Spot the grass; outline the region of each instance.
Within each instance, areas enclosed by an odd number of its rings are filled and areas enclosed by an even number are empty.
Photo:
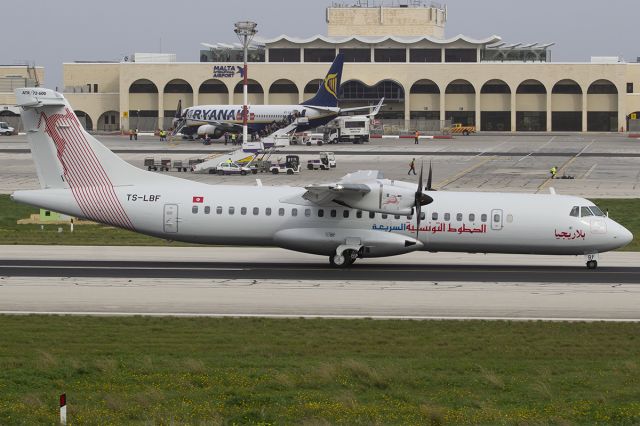
[[[430,425],[463,424],[509,425],[638,424],[640,420],[640,324],[450,321],[299,320],[122,317],[114,318],[49,316],[0,316],[0,424],[56,424],[58,394],[67,393],[70,424],[292,424],[315,425],[338,424],[411,424]]]
[[[10,201],[9,195],[0,195],[0,245],[26,244],[71,245],[159,245],[186,246],[190,244],[169,241],[143,235],[129,231],[101,225],[86,225],[76,226],[73,233],[69,232],[69,225],[45,225],[43,230],[39,225],[16,225],[17,220],[27,218],[32,214],[39,213],[39,209]],[[640,251],[640,199],[598,199],[593,201],[604,210],[608,209],[611,213],[611,217],[629,229],[636,237],[633,242],[621,250],[628,251]],[[63,232],[58,232],[59,227],[63,227]]]
[[[0,245],[13,245],[17,244],[28,245],[124,245],[185,246],[190,244],[174,242],[148,236],[125,230],[103,225],[76,225],[72,234],[69,229],[69,225],[44,225],[41,229],[41,225],[18,225],[16,220],[29,218],[31,214],[38,214],[40,209],[11,201],[8,195],[0,195]],[[62,228],[64,232],[58,232],[58,228]]]

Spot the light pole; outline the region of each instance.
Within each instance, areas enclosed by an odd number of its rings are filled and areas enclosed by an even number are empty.
[[[242,113],[243,117],[243,143],[248,142],[248,129],[247,125],[248,119],[248,68],[247,64],[248,60],[248,47],[253,37],[256,33],[257,23],[249,21],[236,22],[234,32],[236,33],[243,45],[244,52],[243,87],[243,109]]]

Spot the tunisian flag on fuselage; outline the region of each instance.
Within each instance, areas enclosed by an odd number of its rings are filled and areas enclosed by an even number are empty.
[[[203,203],[204,201],[204,197],[202,196],[193,196],[192,202],[195,203]]]

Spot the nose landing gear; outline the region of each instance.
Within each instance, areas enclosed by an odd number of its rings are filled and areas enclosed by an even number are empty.
[[[597,267],[598,254],[596,253],[592,253],[588,254],[585,254],[586,265],[588,269],[596,269]]]

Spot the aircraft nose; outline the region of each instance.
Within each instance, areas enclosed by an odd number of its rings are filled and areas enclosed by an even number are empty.
[[[616,228],[613,234],[615,239],[619,245],[619,247],[623,247],[630,243],[633,239],[633,235],[630,231],[620,224],[616,223]]]

